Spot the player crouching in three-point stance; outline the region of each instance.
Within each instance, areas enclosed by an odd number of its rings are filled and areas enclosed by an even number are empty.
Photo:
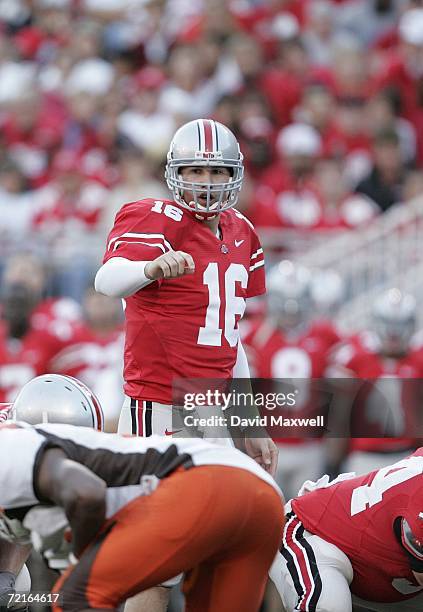
[[[100,431],[104,428],[104,416],[99,401],[89,388],[80,381],[72,377],[55,374],[46,374],[32,379],[23,386],[13,404],[0,405],[0,422],[18,420],[33,424],[54,423],[72,424],[81,427],[91,427]],[[15,591],[23,593],[30,591],[31,581],[28,570],[25,564],[32,549],[30,533],[26,532],[16,534],[13,530],[12,525],[0,511],[0,610],[7,607],[15,611],[28,608],[23,604],[8,605],[10,597]],[[64,525],[45,508],[43,512],[43,537],[37,532],[38,547],[50,567],[56,569],[66,564],[66,553],[68,547],[62,548]],[[10,487],[14,482],[14,471],[10,472]],[[58,549],[52,548],[53,541]],[[0,481],[0,488],[4,483]]]
[[[327,475],[315,483],[307,480],[298,497],[288,502],[282,548],[273,565],[270,574],[281,596],[286,611],[333,612],[369,611],[386,612],[417,612],[423,610],[423,447],[412,455],[394,464],[358,477],[351,473],[342,475],[329,484]]]
[[[174,440],[167,438],[129,438],[69,425],[49,424],[34,427],[24,423],[5,423],[0,426],[0,504],[10,525],[15,526],[35,507],[41,504],[63,507],[72,530],[73,552],[80,561],[61,577],[53,590],[60,592],[61,600],[55,606],[54,610],[116,609],[126,598],[166,580],[185,571],[186,610],[192,612],[258,612],[269,569],[280,543],[284,519],[281,493],[271,477],[253,460],[237,450],[197,440]]]
[[[236,138],[228,128],[212,120],[199,119],[185,124],[175,134],[167,157],[166,180],[175,200],[159,201],[145,199],[124,205],[118,213],[109,237],[103,265],[97,273],[95,284],[97,291],[125,299],[126,330],[124,371],[126,399],[119,422],[119,432],[141,436],[158,435],[173,435],[175,428],[172,418],[172,383],[177,379],[216,379],[249,378],[248,362],[239,339],[238,322],[245,310],[245,299],[265,292],[265,282],[263,250],[252,225],[241,213],[234,209],[243,180],[243,157]],[[246,452],[272,473],[276,471],[277,449],[269,437],[259,437],[245,441]]]

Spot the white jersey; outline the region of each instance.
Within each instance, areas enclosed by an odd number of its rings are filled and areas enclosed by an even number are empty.
[[[161,480],[180,467],[187,469],[205,465],[226,466],[247,470],[269,484],[281,495],[280,490],[273,479],[253,460],[236,449],[210,444],[198,439],[171,439],[154,436],[146,438],[131,438],[96,431],[91,429],[59,424],[49,424],[33,427],[24,423],[0,424],[0,505],[9,517],[22,519],[29,510],[43,501],[37,493],[36,484],[41,459],[46,449],[59,448],[71,459],[85,466],[107,483],[106,513],[108,518],[137,496],[152,493]]]

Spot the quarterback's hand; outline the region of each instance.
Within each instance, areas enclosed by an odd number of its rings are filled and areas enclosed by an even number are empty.
[[[262,467],[274,477],[276,473],[278,458],[278,450],[272,439],[268,437],[264,437],[260,438],[245,438],[245,449],[248,455],[252,458]]]
[[[193,258],[189,254],[182,251],[169,251],[145,265],[144,272],[145,276],[151,280],[156,280],[162,278],[177,278],[187,274],[193,274],[195,270],[195,266]]]

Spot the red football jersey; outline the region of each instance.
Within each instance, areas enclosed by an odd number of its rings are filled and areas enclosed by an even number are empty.
[[[265,293],[265,283],[263,251],[252,225],[243,215],[234,209],[222,212],[219,222],[221,240],[202,222],[174,202],[146,199],[124,206],[116,216],[115,224],[109,236],[104,262],[114,257],[143,261],[152,260],[170,250],[181,250],[190,254],[195,261],[195,273],[175,279],[161,279],[150,284],[125,300],[126,332],[124,358],[125,393],[133,398],[168,404],[172,403],[172,381],[179,378],[230,378],[236,359],[239,335],[238,322],[244,312],[246,298]]]
[[[49,299],[40,303],[31,314],[28,331],[19,339],[10,338],[6,323],[0,323],[0,402],[6,402],[13,401],[23,385],[36,375],[47,373],[51,368],[51,360],[63,347],[73,334],[73,329],[79,312],[77,304],[71,300],[64,298],[62,299]]]
[[[292,408],[293,416],[300,418],[313,418],[321,414],[321,406],[315,395],[310,379],[322,378],[326,368],[328,351],[336,343],[340,340],[338,333],[330,323],[323,321],[314,323],[301,334],[294,338],[287,337],[283,332],[264,320],[254,324],[247,335],[243,339],[243,344],[248,354],[252,372],[257,378],[296,379],[296,385],[299,392],[296,398],[295,406]],[[300,428],[297,433],[301,436],[304,431]]]
[[[120,363],[123,343],[123,332],[120,325],[105,335],[97,333],[88,326],[83,323],[76,327],[72,336],[60,352],[55,355],[51,362],[51,372],[71,376],[80,380],[92,389],[96,387],[99,375]]]
[[[323,321],[314,323],[297,337],[291,338],[265,320],[256,323],[251,327],[248,333],[243,339],[243,343],[251,351],[252,359],[252,365],[255,375],[260,378],[322,378],[326,367],[326,360],[329,349],[340,340],[339,336],[335,328],[329,323]]]
[[[394,525],[398,517],[418,517],[422,510],[423,488],[423,448],[419,448],[416,453],[395,464],[356,478],[349,479],[309,493],[292,501],[292,508],[307,530],[335,545],[347,555],[353,567],[354,577],[351,587],[352,593],[366,600],[381,602],[397,602],[412,597],[423,590],[423,586],[418,585],[412,573],[410,557],[395,534]]]
[[[416,446],[416,439],[403,436],[405,432],[414,431],[414,416],[419,408],[419,379],[423,377],[423,356],[421,351],[411,350],[403,357],[395,359],[382,356],[377,338],[372,332],[362,332],[337,348],[331,357],[332,362],[327,375],[348,376],[365,379],[374,379],[389,378],[386,384],[384,397],[380,394],[382,388],[369,383],[363,386],[355,400],[352,427],[355,423],[359,424],[359,429],[363,430],[362,424],[365,423],[369,436],[373,435],[381,437],[351,438],[350,450],[371,451],[394,451]],[[386,422],[386,413],[381,408],[381,400],[387,407],[386,400],[391,400],[393,413],[397,413],[396,422],[398,427],[396,438],[385,438],[383,428]],[[379,414],[383,421],[377,418]]]

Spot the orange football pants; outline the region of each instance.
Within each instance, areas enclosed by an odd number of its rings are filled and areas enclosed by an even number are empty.
[[[54,607],[55,612],[88,609],[116,609],[119,604],[137,593],[159,584],[182,572],[186,573],[184,588],[187,612],[258,612],[267,580],[267,573],[280,545],[284,523],[283,505],[279,496],[271,486],[246,470],[223,466],[201,466],[186,470],[180,469],[161,481],[159,487],[151,495],[139,497],[125,506],[108,521],[95,540],[84,552],[78,564],[68,569],[52,590],[61,594],[60,605]]]

